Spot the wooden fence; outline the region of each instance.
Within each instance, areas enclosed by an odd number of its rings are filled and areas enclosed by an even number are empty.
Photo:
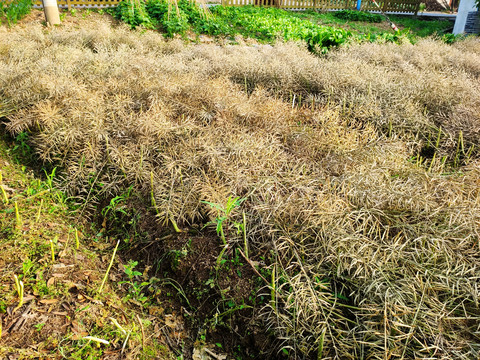
[[[70,7],[79,8],[85,7],[90,8],[100,8],[116,6],[122,0],[57,0],[57,3],[60,8],[72,8]],[[43,7],[41,0],[33,0],[34,7],[39,8]]]
[[[240,6],[249,5],[273,7],[278,7],[283,9],[300,10],[310,9],[326,11],[331,10],[356,9],[357,4],[357,0],[222,0],[222,5],[227,6]],[[377,2],[384,12],[411,13],[417,13],[421,0],[377,0]],[[378,9],[371,0],[362,0],[361,10],[368,11],[378,11]]]
[[[222,0],[222,5],[227,6],[238,6],[249,5],[273,7],[278,7],[283,9],[298,10],[302,10],[309,9],[325,11],[330,10],[356,9],[357,0]],[[423,0],[376,0],[384,12],[412,13],[417,13],[419,4]],[[115,6],[122,0],[56,0],[60,8],[81,7],[98,8]],[[368,11],[378,11],[378,9],[371,0],[362,0],[361,10]],[[35,7],[42,7],[42,0],[34,0]]]

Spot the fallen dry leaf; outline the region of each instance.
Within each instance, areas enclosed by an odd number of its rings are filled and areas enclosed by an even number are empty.
[[[52,312],[52,314],[60,316],[66,316],[69,314],[66,312]]]
[[[47,305],[58,303],[57,302],[60,300],[56,299],[45,299],[38,301],[42,304]]]
[[[73,340],[80,340],[84,338],[84,337],[88,335],[88,333],[86,332],[78,332],[80,333],[76,333],[70,338]]]

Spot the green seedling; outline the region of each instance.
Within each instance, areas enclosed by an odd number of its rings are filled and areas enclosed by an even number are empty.
[[[67,239],[64,246],[64,253],[66,253],[66,251],[67,251],[70,239],[70,230],[67,234]]]
[[[43,170],[46,176],[46,180],[45,181],[47,187],[47,191],[46,189],[45,192],[52,191],[59,201],[60,203],[64,203],[65,202],[65,198],[63,193],[59,191],[55,191],[54,184],[54,180],[56,173],[57,168],[55,167],[50,174],[44,169],[45,170]],[[40,195],[41,193],[37,194]]]
[[[150,285],[150,282],[140,282],[134,281],[136,277],[141,276],[142,273],[133,269],[138,265],[138,262],[130,260],[128,264],[124,265],[124,272],[128,277],[130,281],[120,281],[119,284],[128,284],[130,287],[130,293],[129,297],[133,297],[136,301],[144,302],[148,299],[142,292],[143,288],[148,285]]]
[[[127,263],[129,264],[124,265],[124,271],[130,280],[132,280],[137,276],[139,276],[143,274],[139,271],[134,270],[134,268],[138,265],[138,261],[133,261],[131,260]]]
[[[130,338],[131,332],[129,331],[128,333],[117,321],[117,320],[111,317],[109,318],[112,322],[117,328],[125,337],[125,339],[122,346],[122,350],[121,352],[122,354],[128,342],[129,336]]]
[[[131,195],[134,186],[130,186],[125,193],[115,197],[111,199],[109,205],[105,207],[102,211],[102,214],[106,219],[109,214],[110,213],[114,214],[114,218],[115,217],[117,213],[123,214],[128,216],[128,215],[125,209],[125,205],[120,205],[129,199]]]
[[[170,217],[170,222],[172,223],[172,227],[173,226],[176,233],[180,233],[182,232],[179,228],[176,222],[173,218],[174,217]]]
[[[434,164],[436,159],[436,153],[437,155],[436,151],[433,156],[429,167],[427,171],[430,172]]]
[[[461,154],[462,153],[464,153],[463,133],[462,131],[461,131],[460,130],[459,134],[456,151],[454,162],[454,166],[458,166]]]
[[[28,276],[33,268],[35,264],[35,263],[28,258],[26,258],[26,260],[22,263],[22,267],[23,273],[24,278]]]
[[[159,279],[154,277],[150,279],[150,284],[159,283],[165,286],[169,285],[170,286],[174,288],[177,292],[185,301],[191,309],[196,310],[191,304],[185,292],[182,287],[178,282],[173,279],[169,278],[168,278]]]
[[[322,359],[323,352],[324,346],[324,341],[327,328],[325,327],[322,331],[319,342],[318,350],[317,355],[317,359]]]
[[[247,232],[246,225],[246,218],[244,210],[242,213],[243,225],[243,235],[244,245],[245,255],[247,262],[249,259],[249,252],[247,239],[246,232]]]
[[[440,143],[442,132],[441,126],[440,125],[439,129],[435,145],[435,148],[439,149],[438,148]]]
[[[50,240],[49,239],[51,252],[51,257],[52,263],[55,262],[55,254],[54,241]],[[56,242],[57,238],[57,236],[55,239]]]
[[[8,204],[9,200],[8,202],[8,197],[5,190],[3,185],[0,184],[0,187],[4,201],[5,204]],[[3,181],[3,177],[1,171],[0,173],[0,183],[4,182]],[[1,8],[1,4],[0,6]]]
[[[119,245],[120,244],[120,240],[118,240],[113,253],[112,256],[111,260],[108,267],[102,282],[98,292],[100,294],[102,291],[108,276],[110,270],[113,264],[114,259]]]
[[[465,163],[468,164],[470,160],[472,153],[475,148],[475,146],[476,145],[472,144],[469,149],[465,155]]]
[[[19,304],[14,308],[13,313],[14,313],[23,306],[24,298],[24,285],[22,281],[19,281],[17,275],[14,275],[15,284],[17,292],[19,299]]]
[[[16,226],[18,230],[20,230],[22,226],[22,221],[20,216],[17,202],[15,200],[15,208],[16,222]]]
[[[41,212],[43,204],[43,197],[40,202],[40,203],[37,213],[35,220],[35,223],[38,223],[39,219],[40,221]]]
[[[78,251],[79,247],[79,242],[78,231],[79,230],[75,229],[75,234],[76,248]]]
[[[127,335],[127,331],[119,324],[117,320],[111,317],[109,318],[112,322],[123,335],[125,336]]]
[[[464,153],[465,153],[464,145],[463,132],[460,130],[459,134],[459,138],[458,143],[463,154]]]
[[[45,325],[45,323],[39,323],[33,326],[35,327],[37,331],[41,331],[42,329]]]
[[[204,203],[217,210],[217,216],[214,221],[208,223],[204,226],[212,225],[216,225],[216,229],[217,235],[219,235],[224,245],[227,244],[226,240],[224,227],[228,222],[231,216],[232,211],[237,207],[240,206],[243,201],[246,199],[238,197],[232,198],[230,195],[227,200],[225,208],[218,204],[206,201],[201,201]]]
[[[220,313],[218,307],[217,309],[217,313],[215,313],[213,317],[209,322],[210,322],[212,327],[214,328],[218,325],[223,323],[223,325],[226,325],[223,319],[230,316],[234,313],[245,309],[250,309],[253,307],[245,304],[236,305],[234,301],[233,300],[229,300],[225,303],[228,308],[228,309]]]
[[[228,248],[228,244],[225,244],[225,245],[221,251],[218,257],[217,258],[216,265],[217,271],[218,269],[222,263],[223,256],[226,251]]]
[[[46,183],[49,189],[53,189],[54,187],[53,180],[55,176],[55,173],[57,168],[55,167],[49,175],[45,169],[44,172],[47,178],[46,181]]]
[[[156,207],[156,202],[154,194],[154,178],[152,170],[150,173],[151,189],[151,204],[152,206],[158,214],[157,205]]]
[[[0,185],[0,188],[2,193],[3,199],[5,204],[8,205],[9,202],[8,197],[5,190],[3,185]]]
[[[271,276],[271,304],[274,310],[276,310],[276,269],[275,265],[274,265]]]

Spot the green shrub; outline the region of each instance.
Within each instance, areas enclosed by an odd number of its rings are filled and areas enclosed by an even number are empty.
[[[334,13],[335,17],[340,19],[352,21],[360,21],[378,23],[382,22],[382,16],[378,14],[374,14],[362,11],[346,10],[342,10]]]

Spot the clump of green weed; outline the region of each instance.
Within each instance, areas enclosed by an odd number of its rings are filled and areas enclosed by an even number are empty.
[[[24,17],[29,14],[33,6],[32,0],[13,0],[7,4],[0,1],[0,20],[2,15],[6,18],[8,26],[10,27],[16,24],[20,20]]]
[[[441,38],[442,41],[447,44],[452,44],[466,37],[462,34],[444,34]]]
[[[232,225],[236,228],[238,232],[241,232],[243,224],[242,223],[233,221],[231,218],[233,210],[240,206],[245,199],[241,199],[240,197],[233,197],[229,196],[226,202],[225,206],[218,204],[206,201],[201,201],[208,205],[213,209],[217,211],[217,215],[214,221],[209,222],[206,226],[211,225],[215,225],[217,234],[220,237],[224,245],[227,245],[227,242],[225,233],[225,229],[228,225]]]
[[[127,285],[128,289],[128,294],[125,299],[133,299],[142,303],[143,303],[149,299],[145,296],[144,289],[147,286],[151,283],[147,281],[138,281],[138,278],[143,274],[134,268],[138,265],[138,261],[131,260],[126,264],[124,266],[124,271],[128,278],[128,280],[124,281],[120,281],[119,284],[123,284]]]

